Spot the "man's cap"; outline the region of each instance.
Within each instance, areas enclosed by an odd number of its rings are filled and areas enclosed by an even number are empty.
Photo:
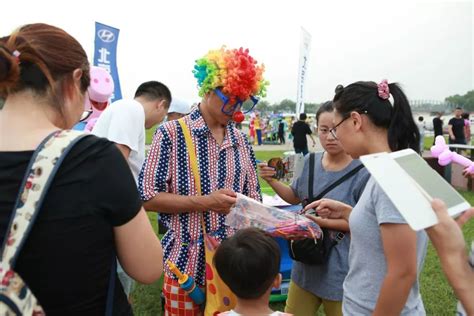
[[[190,111],[190,103],[183,100],[173,98],[169,108],[168,111],[168,113],[173,113],[188,114]]]

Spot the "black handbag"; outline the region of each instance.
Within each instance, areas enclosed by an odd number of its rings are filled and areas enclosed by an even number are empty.
[[[317,239],[310,238],[298,240],[292,240],[288,241],[289,250],[289,254],[292,259],[310,265],[322,265],[327,262],[332,248],[342,241],[346,235],[342,232],[337,232],[321,227],[322,233],[321,238]],[[303,207],[314,201],[319,200],[336,187],[353,176],[364,167],[362,164],[354,168],[339,179],[327,187],[317,196],[313,198],[313,190],[315,154],[311,152],[309,159],[308,199],[302,202]]]

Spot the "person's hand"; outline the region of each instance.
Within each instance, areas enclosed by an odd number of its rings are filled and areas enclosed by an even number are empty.
[[[335,200],[322,198],[324,199],[315,201],[307,205],[303,210],[307,211],[313,208],[319,216],[323,218],[338,219],[342,218],[347,219],[352,209],[352,207],[344,203]],[[308,215],[310,219],[316,222],[310,215]]]
[[[450,134],[450,139],[453,141],[455,141],[455,136],[451,136]]]
[[[461,229],[462,225],[474,216],[474,208],[469,209],[462,214],[455,220],[448,214],[446,206],[444,202],[438,199],[434,199],[432,202],[432,207],[438,217],[439,223],[431,227],[426,229],[426,231],[433,245],[436,249],[440,257],[444,257],[455,256],[459,253],[465,253],[465,243]]]
[[[230,208],[236,203],[237,197],[236,193],[231,190],[227,189],[222,189],[213,192],[209,195],[205,196],[206,200],[206,205],[207,209],[223,214],[227,214],[230,212]]]
[[[276,170],[273,168],[268,166],[267,163],[259,163],[258,166],[258,172],[259,176],[267,182],[271,182],[276,180],[276,179],[272,177],[276,174]]]
[[[317,224],[321,227],[322,222],[323,224],[324,219],[319,216],[317,216],[310,214],[306,214],[305,216],[309,219],[316,223]]]
[[[464,169],[462,173],[462,175],[466,178],[474,178],[474,174],[469,172],[469,167],[468,167]]]
[[[462,225],[474,216],[474,207],[467,210],[455,220],[448,214],[446,205],[439,199],[432,200],[432,207],[438,217],[439,223],[431,227],[426,229],[429,237],[438,254],[443,270],[451,286],[463,305],[468,315],[474,315],[474,305],[472,299],[474,296],[474,289],[472,286],[474,279],[474,273],[468,263],[468,259],[463,236],[461,229]]]

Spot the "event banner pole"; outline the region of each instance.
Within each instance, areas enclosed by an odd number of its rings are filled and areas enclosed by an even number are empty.
[[[304,100],[304,94],[305,80],[308,67],[309,57],[311,45],[311,35],[303,28],[301,29],[300,51],[298,73],[297,88],[296,113],[297,117],[301,113],[303,113],[305,109]]]
[[[119,34],[119,29],[96,22],[95,23],[95,44],[93,65],[104,68],[111,74],[114,82],[114,93],[111,98],[110,102],[122,99],[121,89],[119,79],[116,59],[117,51],[117,45]]]

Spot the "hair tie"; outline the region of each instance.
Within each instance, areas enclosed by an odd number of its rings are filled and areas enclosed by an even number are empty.
[[[19,57],[21,54],[18,50],[14,50],[16,51],[13,51],[12,55],[15,59],[18,64],[20,63],[20,61]]]
[[[378,95],[381,99],[386,100],[388,100],[390,96],[390,93],[388,81],[385,79],[377,85],[378,89]]]

